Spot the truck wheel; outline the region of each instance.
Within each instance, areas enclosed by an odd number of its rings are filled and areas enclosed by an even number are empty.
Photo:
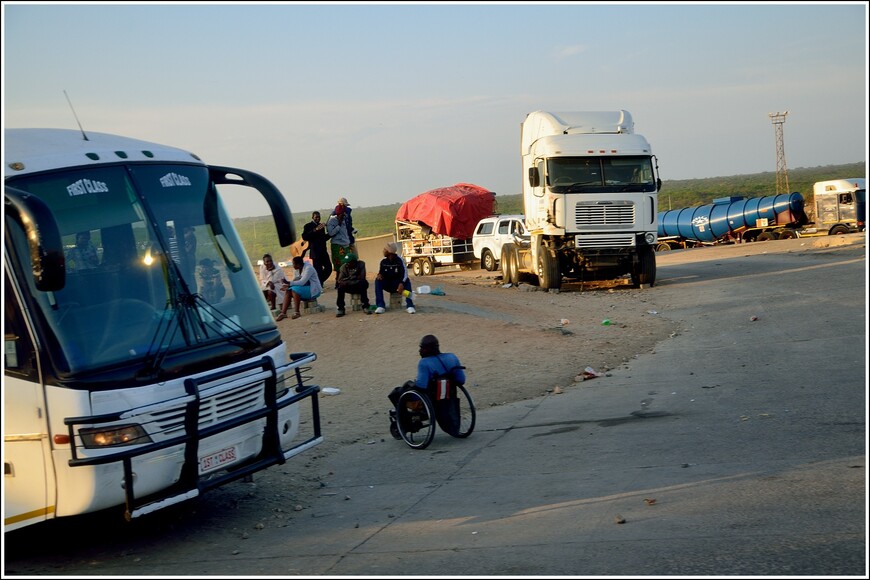
[[[671,247],[668,243],[664,242],[659,242],[655,249],[656,252],[661,252],[670,251]]]
[[[539,280],[539,287],[546,289],[559,289],[561,285],[561,274],[557,257],[552,254],[548,249],[543,248],[538,257],[537,272]]]
[[[434,266],[433,262],[429,259],[424,259],[422,262],[422,276],[428,276],[432,274],[434,270]]]
[[[481,264],[485,270],[490,271],[494,271],[496,268],[496,260],[492,253],[489,249],[484,249],[482,253]]]
[[[655,253],[652,246],[643,246],[638,249],[638,261],[631,273],[631,277],[634,287],[638,288],[645,284],[653,287],[656,276],[656,262]]]
[[[515,245],[512,243],[503,244],[500,262],[502,271],[503,282],[506,284],[512,284],[516,285],[519,281],[514,276],[517,269],[514,263],[514,255]]]
[[[830,231],[829,235],[840,235],[849,233],[848,227],[841,225],[835,225]]]
[[[422,274],[422,268],[421,261],[418,259],[414,259],[412,263],[412,270],[414,275],[417,276],[421,276]]]
[[[758,235],[757,241],[765,241],[774,240],[778,239],[778,235],[774,232],[770,231],[765,231]]]
[[[791,229],[783,229],[779,235],[779,239],[794,239],[798,237],[797,232]]]

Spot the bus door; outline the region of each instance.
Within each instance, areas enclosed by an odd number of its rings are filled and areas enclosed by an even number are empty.
[[[3,402],[4,406],[3,428],[4,490],[5,501],[4,530],[8,531],[54,517],[55,504],[54,471],[52,467],[47,415],[43,389],[37,369],[37,354],[17,296],[12,287],[8,268],[4,268],[5,293]]]

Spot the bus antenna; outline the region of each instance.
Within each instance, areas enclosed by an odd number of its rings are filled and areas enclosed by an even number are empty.
[[[89,140],[79,120],[72,104],[69,98],[65,89],[63,91],[66,98],[71,109],[85,141]]]

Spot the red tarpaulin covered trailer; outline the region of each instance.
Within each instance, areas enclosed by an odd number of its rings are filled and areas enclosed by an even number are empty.
[[[452,186],[431,190],[420,194],[403,204],[399,209],[396,216],[396,221],[415,222],[428,226],[433,233],[460,239],[472,238],[475,227],[480,220],[493,214],[495,203],[495,193],[476,185],[464,183],[460,183]]]

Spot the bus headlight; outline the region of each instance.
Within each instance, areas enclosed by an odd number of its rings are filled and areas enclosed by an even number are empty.
[[[134,424],[130,425],[117,425],[110,428],[96,428],[80,429],[79,432],[84,447],[90,449],[109,447],[134,445],[148,443],[153,441],[140,425]]]

